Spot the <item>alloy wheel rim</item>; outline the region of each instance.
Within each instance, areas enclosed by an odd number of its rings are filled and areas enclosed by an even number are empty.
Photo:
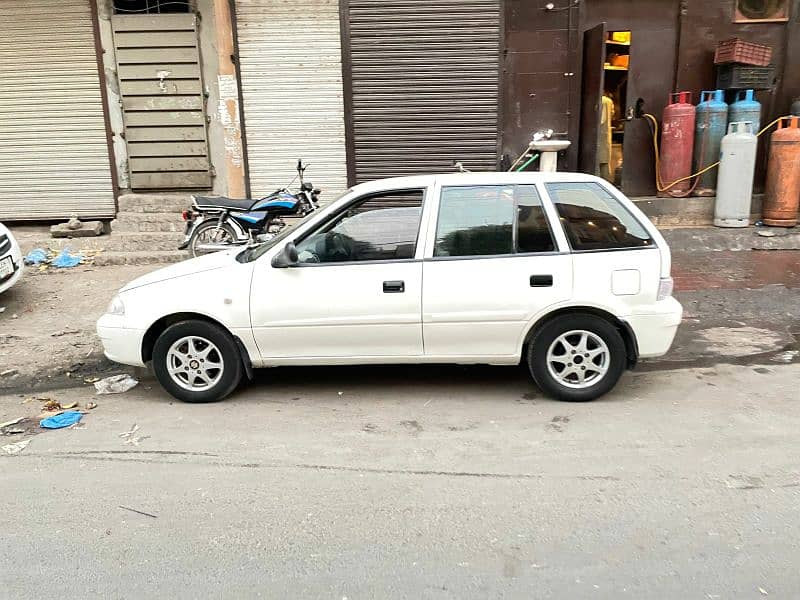
[[[594,333],[586,330],[571,330],[559,336],[551,343],[546,356],[548,372],[561,385],[574,389],[585,389],[598,383],[608,372],[610,361],[610,352],[607,345],[601,337]]]
[[[174,342],[167,353],[167,370],[172,380],[183,389],[195,392],[205,391],[215,386],[222,377],[224,370],[224,362],[221,353],[215,344],[208,339],[198,336],[186,336]]]

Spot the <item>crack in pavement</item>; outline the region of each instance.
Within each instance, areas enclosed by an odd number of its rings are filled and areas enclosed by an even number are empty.
[[[431,469],[402,469],[344,466],[302,463],[261,463],[230,461],[204,461],[197,465],[254,469],[294,469],[372,474],[455,477],[472,478],[534,480],[556,477],[551,475],[523,473],[501,473],[439,470]],[[184,464],[186,463],[156,458],[138,457],[135,455],[156,455],[217,458],[216,454],[196,452],[160,451],[131,452],[125,451],[79,451],[77,452],[46,454],[28,453],[14,458],[42,458],[74,460],[90,460],[104,462],[120,462],[154,464]],[[558,477],[562,479],[574,479],[592,481],[620,481],[619,477],[608,475],[573,475]],[[123,458],[124,454],[131,458]]]

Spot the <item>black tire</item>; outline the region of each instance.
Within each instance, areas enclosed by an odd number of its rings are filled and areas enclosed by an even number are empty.
[[[198,253],[196,249],[200,235],[204,232],[211,229],[217,229],[218,223],[215,219],[210,221],[205,221],[200,224],[193,230],[189,243],[188,250],[192,258],[195,258],[211,252]],[[230,240],[235,241],[237,240],[237,235],[233,227],[227,223],[223,223],[218,227],[226,233]],[[232,243],[230,247],[234,247]]]
[[[232,393],[242,379],[243,371],[242,357],[234,339],[226,330],[217,325],[202,320],[188,320],[171,325],[156,340],[153,351],[152,367],[157,379],[168,393],[179,400],[191,403],[203,403],[220,401]],[[172,345],[186,337],[198,337],[210,342],[217,348],[211,351],[208,358],[216,363],[218,357],[222,365],[221,373],[215,370],[204,372],[218,378],[211,386],[206,389],[192,390],[178,384],[169,373],[170,362],[174,359],[168,356]],[[183,382],[190,386],[198,380]],[[201,352],[207,347],[200,344],[199,348]],[[183,372],[177,377],[184,377]]]
[[[627,360],[625,343],[618,329],[604,318],[584,313],[576,313],[559,316],[547,322],[536,331],[529,344],[527,360],[532,377],[543,392],[556,399],[565,401],[580,402],[593,400],[605,394],[613,388],[626,368]],[[553,362],[553,369],[559,376],[565,369],[582,368],[584,377],[595,377],[596,381],[592,384],[590,379],[586,387],[576,388],[569,385],[580,385],[578,378],[581,375],[569,373],[560,379],[555,377],[548,366],[547,356],[550,348],[562,335],[574,331],[587,331],[602,340],[608,350],[607,362],[603,363],[601,357],[584,358],[585,354],[576,358],[574,363],[562,364],[558,362]],[[593,370],[593,366],[586,362],[598,360],[608,368],[604,374]],[[565,356],[576,352],[568,349],[562,344],[558,344],[554,347],[560,354],[563,349]],[[579,342],[580,335],[568,338],[567,342]],[[593,344],[591,350],[597,350],[601,346]]]

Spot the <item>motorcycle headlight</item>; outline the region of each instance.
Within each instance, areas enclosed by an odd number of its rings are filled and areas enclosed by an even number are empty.
[[[107,309],[107,314],[122,316],[125,314],[125,307],[123,301],[119,295],[115,295],[110,302]]]

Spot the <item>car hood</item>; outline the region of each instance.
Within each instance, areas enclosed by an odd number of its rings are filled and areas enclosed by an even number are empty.
[[[180,262],[157,270],[133,280],[124,286],[120,291],[123,292],[137,288],[169,280],[223,268],[232,264],[236,261],[236,254],[241,251],[241,248],[229,251],[217,252],[193,259]]]

